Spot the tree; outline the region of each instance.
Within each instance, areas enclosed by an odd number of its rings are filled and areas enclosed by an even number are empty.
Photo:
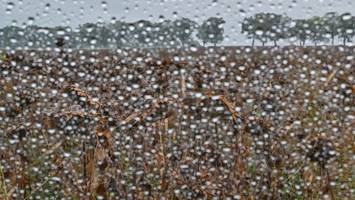
[[[132,31],[134,35],[135,38],[137,39],[138,45],[146,47],[149,46],[153,46],[153,42],[154,35],[153,31],[154,23],[151,22],[146,20],[141,20],[135,23],[134,24],[134,30]]]
[[[282,39],[286,39],[288,36],[288,31],[291,20],[289,17],[275,14],[270,14],[268,18],[270,19],[268,21],[269,25],[268,32],[267,36],[270,40],[274,42],[274,46],[277,46],[277,42]]]
[[[324,17],[324,24],[325,34],[329,35],[329,36],[331,40],[331,44],[334,45],[334,41],[336,36],[337,36],[339,31],[338,32],[339,24],[339,17],[337,13],[333,12],[328,12],[330,13],[326,13]]]
[[[348,42],[351,41],[352,37],[354,37],[355,33],[355,18],[349,13],[343,13],[343,14],[339,16],[339,38],[342,38],[343,40],[343,45],[345,46],[347,41]]]
[[[59,38],[63,38],[65,43],[69,40],[72,35],[72,31],[71,27],[67,26],[55,26],[57,27],[50,28],[50,32],[49,36],[51,37],[50,42],[50,46],[52,47],[56,47],[56,43],[58,39]]]
[[[255,18],[251,17],[248,17],[244,19],[242,23],[242,33],[247,35],[248,39],[252,39],[252,46],[254,46],[256,38],[257,38],[256,29],[256,22]]]
[[[201,40],[202,40],[204,47],[206,43],[210,43],[214,44],[215,47],[217,45],[215,44],[222,42],[224,38],[224,30],[223,25],[225,22],[223,18],[212,17],[203,22],[203,24],[198,28],[198,32],[197,37]]]
[[[300,46],[304,46],[307,39],[308,39],[309,31],[309,21],[304,19],[297,19],[292,21],[291,26],[289,29],[289,37],[294,37],[298,39],[300,43],[299,44]]]
[[[2,29],[3,41],[3,46],[6,48],[10,48],[21,47],[25,46],[24,37],[24,31],[22,28],[15,26],[7,26]]]
[[[93,48],[98,46],[97,41],[98,43],[99,32],[99,28],[97,24],[91,23],[86,23],[84,24],[79,26],[79,36],[81,40],[80,45],[81,48]]]
[[[113,33],[112,32],[106,25],[107,24],[100,24],[100,26],[98,28],[98,46],[102,48],[107,48],[109,47],[113,37]]]
[[[192,35],[196,26],[196,22],[193,21],[187,18],[184,18],[176,20],[173,23],[174,34],[180,42],[182,46],[186,45],[187,43],[192,41]]]
[[[39,39],[37,34],[36,34],[39,27],[34,25],[31,25],[24,28],[24,35],[25,45],[30,47],[33,48],[40,46],[38,43],[39,43]]]
[[[317,16],[316,16],[309,19],[308,18],[309,30],[310,35],[309,36],[312,41],[313,41],[315,46],[320,42],[326,40],[325,35],[326,30],[325,27],[325,22],[324,18]]]
[[[161,47],[176,47],[179,43],[175,34],[174,25],[172,21],[170,20],[165,20],[161,22],[157,24],[156,24],[154,33],[156,34],[155,38],[154,40],[156,41],[155,45]]]
[[[122,47],[129,41],[127,41],[125,36],[128,34],[128,26],[126,22],[122,21],[114,21],[108,25],[108,29],[110,29],[112,34],[112,44],[113,42],[116,47]]]
[[[287,31],[288,25],[291,20],[288,17],[272,13],[259,13],[251,17],[245,18],[242,24],[242,33],[246,33],[247,37],[252,39],[252,45],[253,47],[256,39],[262,42],[263,47],[269,40],[273,41],[275,46],[277,45],[277,41],[281,39],[285,39],[287,36]]]
[[[265,13],[259,13],[254,16],[253,25],[254,26],[253,30],[255,31],[256,39],[258,39],[262,44],[262,46],[265,46],[265,43],[267,43],[268,37],[267,35],[269,30],[271,26],[269,14]]]
[[[51,44],[51,39],[50,32],[51,28],[47,27],[38,27],[38,28],[36,32],[36,37],[38,46],[35,47],[38,48],[42,48],[51,47],[52,43]]]
[[[2,29],[0,29],[0,48],[3,48],[5,46],[5,42],[6,38],[4,36],[4,30]]]

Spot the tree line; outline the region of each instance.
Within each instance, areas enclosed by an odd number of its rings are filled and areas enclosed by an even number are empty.
[[[226,22],[222,18],[214,17],[210,17],[200,25],[193,21],[187,18],[183,18],[172,21],[166,20],[159,22],[151,22],[146,20],[142,20],[135,22],[127,22],[114,20],[110,23],[85,23],[76,28],[72,28],[68,26],[44,27],[33,25],[24,27],[12,26],[7,26],[0,30],[0,48],[10,48],[19,47],[38,48],[55,47],[58,43],[58,39],[62,40],[63,45],[69,48],[111,48],[134,47],[175,47],[190,46],[194,45],[199,46],[201,41],[203,45],[210,43],[216,45],[223,41],[224,29],[222,25]]]
[[[268,42],[272,42],[276,46],[278,41],[282,40],[287,41],[298,41],[300,46],[304,46],[307,41],[312,41],[316,47],[321,42],[325,42],[334,45],[336,37],[342,41],[343,46],[347,42],[351,42],[355,34],[355,17],[348,13],[339,14],[335,12],[330,12],[322,16],[315,16],[308,19],[293,19],[285,15],[281,15],[272,13],[259,13],[244,19],[242,23],[242,33],[252,40],[252,45],[253,47],[256,41],[260,41],[263,46]]]
[[[55,47],[58,43],[58,38],[62,39],[66,47],[71,48],[107,48],[140,47],[146,48],[153,47],[173,47],[196,46],[211,44],[215,46],[223,41],[224,37],[224,29],[225,19],[217,17],[210,17],[201,24],[187,18],[183,18],[175,20],[163,20],[159,22],[153,22],[146,20],[142,20],[134,22],[128,22],[113,20],[109,23],[86,23],[74,28],[67,26],[45,27],[33,25],[21,27],[17,26],[6,26],[0,30],[0,48],[13,48],[17,47],[40,48]],[[262,45],[270,44],[277,45],[281,41],[298,41],[300,46],[304,46],[306,41],[310,41],[317,45],[325,42],[334,45],[336,39],[341,40],[343,45],[351,41],[355,35],[355,17],[348,13],[339,14],[335,12],[329,12],[322,16],[315,16],[308,19],[293,19],[287,16],[273,13],[258,13],[252,16],[244,18],[241,24],[241,33],[247,36],[252,42],[253,47],[258,40]]]

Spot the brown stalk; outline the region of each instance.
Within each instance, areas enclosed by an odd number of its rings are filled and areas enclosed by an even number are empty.
[[[75,91],[79,96],[86,97],[88,100],[89,104],[93,106],[98,109],[102,107],[102,104],[98,101],[94,101],[92,97],[88,94],[88,92],[78,87],[72,85],[71,87],[70,85],[70,90]]]
[[[325,83],[325,85],[328,85],[331,80],[333,79],[337,72],[337,70],[336,70],[332,72],[327,79]]]
[[[219,99],[220,99],[231,113],[234,120],[237,120],[238,114],[235,110],[235,107],[232,102],[227,99],[224,95],[221,95]]]
[[[69,120],[73,118],[75,116],[83,117],[87,116],[91,117],[94,116],[98,116],[98,114],[96,113],[91,112],[75,111],[69,111],[65,112],[59,113],[60,117],[61,115],[65,115],[67,116],[67,120]]]
[[[234,121],[237,120],[238,114],[235,110],[235,105],[229,100],[228,99],[225,95],[217,95],[219,100],[222,101],[222,102],[232,115]],[[212,91],[206,91],[205,94],[207,97],[212,98],[212,96],[214,96]]]
[[[159,138],[160,148],[163,164],[163,166],[160,171],[161,175],[161,189],[165,192],[168,186],[168,183],[166,179],[166,174],[167,166],[165,155],[164,139],[164,135],[162,134],[166,134],[168,129],[168,118],[166,118],[158,122],[158,128]],[[163,124],[164,128],[163,130],[160,130],[161,124]]]
[[[181,75],[181,90],[182,98],[185,98],[186,96],[186,80],[184,75]]]
[[[173,100],[169,99],[167,100],[155,100],[153,104],[147,109],[143,111],[141,111],[135,112],[131,114],[122,121],[123,124],[125,124],[129,123],[134,120],[134,119],[139,118],[140,121],[143,121],[146,117],[154,112],[156,108],[157,108],[161,105],[159,104],[170,102]]]
[[[0,162],[0,174],[2,182],[1,184],[2,186],[2,190],[4,191],[2,191],[4,198],[4,200],[8,200],[8,195],[6,186],[5,177],[3,172],[3,168]]]
[[[59,142],[52,146],[52,148],[45,152],[43,155],[44,156],[48,155],[54,152],[55,150],[61,146],[63,142],[61,141],[59,141]]]

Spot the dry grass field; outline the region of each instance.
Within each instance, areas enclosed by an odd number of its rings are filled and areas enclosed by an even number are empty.
[[[354,104],[355,82],[354,77],[355,47],[256,47],[221,47],[183,50],[152,49],[140,50],[79,50],[59,52],[25,51],[1,52],[0,77],[0,199],[223,199],[355,199],[355,128]]]

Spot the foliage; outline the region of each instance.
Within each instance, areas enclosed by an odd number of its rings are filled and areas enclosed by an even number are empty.
[[[255,39],[260,40],[264,46],[268,40],[273,41],[276,46],[277,41],[281,39],[285,39],[287,36],[287,26],[290,20],[288,17],[272,13],[259,13],[251,17],[245,18],[242,24],[242,33],[245,33],[248,37],[253,39],[253,45]]]
[[[331,41],[331,44],[334,45],[335,38],[337,37],[343,40],[343,46],[355,36],[355,18],[349,13],[344,13],[340,15],[334,12],[330,12],[322,16],[315,16],[309,19],[292,19],[286,16],[270,13],[258,13],[253,16],[247,17],[242,22],[242,32],[250,39],[252,39],[252,47],[254,44],[255,40],[259,40],[263,46],[269,41],[273,41],[275,46],[278,40],[285,39],[291,39],[293,38],[299,40],[300,46],[304,46],[307,40],[312,41],[316,45],[321,42],[327,42]]]
[[[108,48],[137,47],[173,47],[194,45],[198,44],[194,37],[194,31],[196,33],[197,23],[187,18],[182,18],[174,21],[166,20],[159,22],[153,22],[146,20],[141,20],[134,22],[127,22],[114,20],[110,23],[88,23],[82,24],[75,28],[61,26],[51,27],[42,27],[34,25],[24,27],[8,26],[0,30],[0,48],[22,48],[35,49],[54,48],[56,39],[61,38],[65,38],[65,46],[68,48],[79,48],[83,49]]]
[[[42,27],[35,25],[30,25],[25,27],[13,26],[6,26],[0,30],[0,48],[5,48],[9,49],[13,48],[36,49],[55,48],[55,40],[60,37],[64,38],[66,42],[65,48],[88,48],[92,49],[97,48],[113,48],[136,47],[148,48],[157,47],[178,47],[199,46],[196,36],[201,41],[203,45],[210,43],[215,46],[224,40],[224,29],[225,19],[217,17],[211,17],[204,21],[200,25],[188,18],[184,17],[173,21],[169,20],[165,20],[158,22],[154,22],[146,20],[141,20],[134,22],[129,22],[113,20],[109,23],[88,23],[82,24],[75,28],[65,26],[47,27]],[[355,35],[355,17],[348,13],[339,14],[335,12],[330,12],[322,16],[315,16],[308,19],[291,19],[289,16],[272,13],[260,13],[244,18],[241,24],[241,33],[245,35],[252,40],[252,46],[255,46],[255,41],[259,41],[263,46],[271,42],[276,46],[279,41],[293,40],[298,40],[301,47],[304,46],[308,40],[316,45],[329,42],[334,45],[337,38],[342,40],[342,44],[345,45],[352,40]]]
[[[309,32],[308,30],[310,25],[309,24],[308,20],[300,19],[296,20],[295,20],[291,23],[294,24],[290,27],[289,31],[289,35],[290,37],[294,37],[298,39],[300,43],[300,47],[301,46],[305,45],[306,40],[309,38]]]
[[[203,22],[203,24],[198,28],[198,32],[197,37],[202,41],[205,46],[206,43],[210,43],[214,44],[215,47],[217,45],[215,44],[222,42],[224,37],[223,36],[224,30],[223,25],[225,22],[223,18],[212,17]]]
[[[325,23],[324,18],[316,16],[317,17],[312,17],[312,18],[307,20],[309,25],[309,36],[310,40],[314,42],[315,46],[316,46],[318,42],[324,41],[326,40],[325,35]]]
[[[334,45],[334,40],[335,38],[338,34],[338,30],[340,26],[339,17],[337,13],[333,12],[328,12],[330,13],[326,13],[324,17],[324,24],[325,34],[327,34],[331,37],[329,37],[331,40],[331,44]]]
[[[355,32],[355,17],[353,16],[349,13],[344,13],[339,16],[339,38],[343,39],[343,44],[345,45],[346,42],[350,41],[353,36],[354,38]]]
[[[172,23],[174,23],[174,33],[181,43],[183,45],[189,42],[189,41],[192,37],[192,35],[197,24],[193,21],[187,18],[184,18],[176,20]]]

